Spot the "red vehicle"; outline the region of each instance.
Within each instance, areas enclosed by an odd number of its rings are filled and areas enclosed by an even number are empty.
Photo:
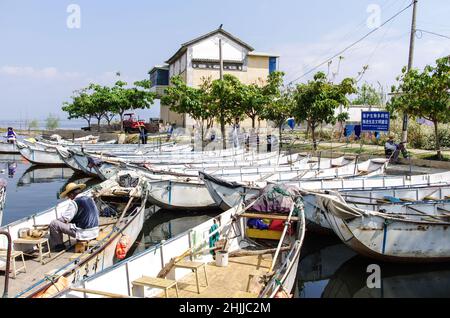
[[[139,128],[140,126],[144,126],[148,132],[152,133],[158,131],[159,126],[154,124],[149,123],[145,123],[145,121],[143,120],[138,119],[134,113],[125,113],[123,119],[123,123],[124,131],[127,133],[139,132]]]

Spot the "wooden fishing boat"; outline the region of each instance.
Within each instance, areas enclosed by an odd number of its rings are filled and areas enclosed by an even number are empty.
[[[184,208],[195,210],[209,209],[217,207],[207,188],[196,175],[168,174],[152,174],[139,168],[116,167],[115,171],[131,169],[139,173],[151,181],[152,190],[148,197],[151,202],[159,207],[170,210],[181,210]],[[243,180],[254,180],[255,176],[260,177],[260,174],[254,173],[254,169],[251,167],[249,173],[232,173],[225,175],[218,175],[218,177],[228,180],[236,178]],[[297,171],[292,168],[284,172],[271,173],[282,179],[276,181],[282,181],[285,174],[288,178],[293,175],[297,176],[300,174],[308,174],[311,168],[310,166],[305,166],[304,170]],[[272,167],[273,171],[277,171],[278,167]],[[280,167],[281,171],[286,167]],[[223,170],[218,171],[223,173]],[[326,171],[326,169],[320,171]]]
[[[450,247],[448,243],[450,227],[450,203],[442,202],[398,204],[388,211],[384,207],[382,211],[371,211],[358,208],[347,203],[338,192],[315,192],[317,206],[323,211],[328,222],[335,233],[344,243],[360,254],[372,258],[382,261],[399,262],[445,262],[450,261]]]
[[[107,180],[80,195],[93,197],[100,211],[100,233],[96,240],[90,241],[85,252],[76,253],[73,246],[74,240],[67,237],[68,249],[57,254],[52,253],[36,262],[35,258],[25,260],[26,272],[15,272],[16,278],[9,282],[9,296],[18,297],[48,297],[52,295],[54,284],[70,285],[74,281],[86,275],[90,276],[111,266],[118,261],[115,253],[117,244],[123,236],[127,236],[129,245],[133,243],[140,232],[145,218],[145,214],[152,212],[146,205],[146,184],[144,180],[138,179],[138,183],[134,188],[122,183],[119,178],[115,180]],[[59,217],[69,202],[64,201],[53,208],[1,227],[1,231],[6,231],[11,235],[15,253],[30,253],[35,252],[33,245],[36,239],[29,239],[31,244],[24,244],[24,240],[19,238],[24,229],[29,228],[41,229],[45,238],[46,229],[52,220]],[[7,245],[6,238],[0,237],[0,248],[4,250]],[[4,267],[6,259],[1,259],[0,268]],[[3,290],[3,280],[0,284]],[[78,241],[75,248],[79,245]]]
[[[346,179],[324,180],[303,180],[292,182],[286,182],[287,185],[294,185],[304,190],[334,190],[343,191],[366,190],[370,191],[375,190],[382,190],[390,188],[413,187],[439,185],[450,184],[450,172],[444,172],[442,173],[412,176],[383,176],[368,178],[363,178],[359,177]],[[251,185],[246,185],[245,183],[231,182],[200,172],[200,177],[204,182],[214,200],[222,209],[226,210],[238,203],[242,197],[247,199],[255,196],[259,193],[260,189],[267,185],[267,182],[258,182]],[[308,217],[308,208],[305,212]]]
[[[2,141],[0,141],[0,153],[19,153],[19,151],[16,145],[17,144],[13,144]]]
[[[65,164],[54,147],[49,147],[45,149],[40,149],[25,145],[26,144],[17,141],[17,146],[21,154],[25,159],[34,164],[41,165],[63,165]]]
[[[169,240],[165,241],[98,274],[88,278],[79,280],[78,284],[61,292],[56,298],[90,298],[103,297],[116,298],[139,297],[158,297],[161,293],[161,288],[167,288],[167,283],[174,288],[177,284],[177,296],[184,298],[204,297],[211,298],[257,298],[290,297],[295,280],[300,252],[305,233],[304,216],[300,205],[291,206],[289,215],[265,214],[266,218],[285,220],[286,225],[280,240],[274,242],[276,249],[262,250],[246,239],[246,219],[253,217],[250,211],[252,205],[239,205],[221,214],[214,219],[203,223]],[[190,269],[195,267],[195,271],[204,270],[207,276],[207,287],[201,286]],[[290,235],[287,227],[293,221],[298,223],[297,229]],[[222,262],[222,254],[237,260],[227,264]],[[213,260],[211,251],[215,252],[218,266],[210,264]],[[210,244],[210,238],[215,237],[218,233],[219,237],[215,244]],[[298,218],[291,216],[296,206],[299,210]],[[165,297],[169,297],[167,289]]]
[[[197,176],[199,171],[220,171],[222,168],[224,172],[229,169],[239,173],[240,169],[248,168],[249,169],[257,167],[262,169],[267,168],[271,169],[275,166],[287,169],[292,165],[305,165],[310,160],[309,157],[300,157],[297,155],[292,156],[284,155],[278,156],[271,154],[269,157],[266,155],[259,156],[254,161],[244,161],[237,159],[234,161],[228,161],[208,162],[184,164],[137,164],[122,162],[113,162],[103,159],[99,161],[95,168],[98,176],[104,180],[108,179],[123,169],[129,168],[143,171],[154,174],[164,175],[188,175]],[[189,170],[191,171],[188,173],[183,172]]]
[[[153,204],[163,209],[170,210],[179,210],[181,211],[192,210],[196,211],[218,209],[218,207],[210,195],[204,184],[187,180],[184,181],[178,180],[179,181],[164,180],[160,181],[155,181],[149,182],[149,189],[148,200]]]

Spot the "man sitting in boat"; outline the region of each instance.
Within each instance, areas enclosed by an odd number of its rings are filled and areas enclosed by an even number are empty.
[[[408,154],[404,145],[404,143],[397,144],[396,145],[394,139],[396,138],[392,135],[390,135],[388,140],[385,145],[385,151],[386,157],[391,159],[391,163],[395,163],[398,162],[398,157],[399,159],[400,151],[402,153],[404,158],[408,158]]]
[[[12,127],[8,127],[7,134],[6,139],[7,137],[7,142],[13,144],[14,144],[17,138],[17,136]]]
[[[63,211],[61,217],[51,222],[49,226],[50,232],[50,242],[55,247],[55,251],[59,252],[66,249],[63,240],[63,234],[66,234],[78,240],[86,241],[94,239],[99,235],[99,212],[95,203],[91,197],[83,196],[78,195],[86,188],[86,184],[79,184],[71,183],[66,186],[65,190],[60,196],[61,199],[68,198],[70,199],[67,209]]]

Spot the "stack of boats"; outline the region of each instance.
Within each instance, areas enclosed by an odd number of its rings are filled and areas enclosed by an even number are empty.
[[[336,235],[357,253],[383,261],[416,262],[450,261],[450,247],[447,243],[450,223],[450,172],[412,176],[386,176],[388,160],[379,158],[362,161],[357,158],[344,157],[333,159],[277,153],[258,153],[237,149],[206,151],[194,151],[190,145],[165,144],[155,145],[57,145],[39,142],[33,144],[18,143],[21,154],[32,162],[43,164],[65,164],[75,170],[101,178],[105,181],[84,195],[94,195],[100,206],[104,205],[117,212],[106,223],[114,223],[113,230],[104,230],[111,235],[106,241],[98,241],[96,247],[80,255],[72,262],[64,258],[60,268],[52,277],[64,286],[56,292],[45,280],[28,287],[17,296],[86,297],[157,297],[164,284],[174,287],[179,280],[190,280],[190,269],[196,264],[211,264],[214,250],[216,259],[223,254],[232,257],[246,257],[249,264],[267,261],[269,271],[252,274],[244,268],[205,265],[205,271],[214,271],[214,277],[200,295],[205,297],[283,297],[291,294],[305,229]],[[149,250],[120,262],[108,252],[108,246],[114,248],[129,223],[136,219],[136,230],[141,221],[138,210],[150,212],[151,205],[167,210],[224,210],[219,216]],[[284,225],[276,246],[262,248],[247,236],[249,226],[245,220],[282,220]],[[47,224],[58,215],[59,207],[6,227],[12,237],[17,236],[18,228]],[[131,179],[139,180],[132,189],[117,185]],[[288,209],[279,204],[267,204],[282,195],[282,202],[288,202]],[[250,288],[251,278],[257,275],[263,283]],[[255,206],[264,205],[268,208],[255,210]],[[181,295],[189,297],[182,289]],[[117,217],[121,212],[126,217]]]

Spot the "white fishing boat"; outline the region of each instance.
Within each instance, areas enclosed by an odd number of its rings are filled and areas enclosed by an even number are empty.
[[[79,280],[75,286],[68,288],[55,297],[62,298],[101,298],[160,297],[162,290],[166,289],[166,297],[175,297],[169,295],[168,284],[176,289],[176,295],[182,298],[200,297],[205,298],[257,298],[290,297],[295,281],[299,257],[305,234],[304,217],[301,204],[291,206],[289,215],[281,215],[265,214],[268,219],[284,219],[286,224],[279,240],[274,242],[276,247],[271,250],[262,250],[247,240],[245,220],[253,216],[248,215],[251,205],[245,207],[241,204],[221,214],[213,220],[209,220],[190,230],[128,259],[94,276]],[[207,286],[201,286],[188,266],[195,266],[207,275]],[[293,222],[299,222],[297,230],[288,235],[288,226]],[[291,217],[296,207],[300,210],[298,217]],[[211,251],[215,252],[217,265],[212,265],[213,260]],[[221,255],[235,259],[228,263]],[[211,245],[211,239],[218,234],[219,236]],[[197,280],[197,289],[192,288]]]
[[[209,161],[200,163],[180,164],[137,164],[122,162],[112,162],[108,160],[97,160],[96,168],[95,169],[99,177],[105,180],[113,176],[118,172],[128,167],[132,169],[142,170],[149,173],[167,175],[190,175],[184,171],[190,170],[190,174],[193,176],[198,176],[198,171],[211,170],[219,172],[222,168],[225,174],[227,169],[233,170],[237,173],[245,168],[251,169],[256,167],[261,169],[266,168],[272,169],[274,166],[283,167],[286,169],[293,165],[305,165],[310,160],[309,157],[301,157],[297,155],[289,155],[263,154],[257,156],[256,159],[249,161],[244,161],[237,158],[233,161],[222,160],[213,163]]]
[[[382,190],[390,188],[422,186],[423,187],[434,185],[441,185],[450,184],[450,172],[445,172],[441,173],[410,176],[381,176],[369,178],[363,178],[359,177],[346,179],[322,180],[303,180],[292,182],[286,182],[285,184],[298,186],[300,188],[306,190],[325,190],[352,191],[356,189],[365,190]],[[263,187],[267,185],[267,182],[259,182],[249,186],[243,183],[234,182],[230,182],[200,172],[200,177],[205,183],[209,191],[211,196],[221,209],[226,210],[238,203],[242,197],[248,198],[256,196]],[[308,217],[308,208],[306,212]]]
[[[399,262],[445,262],[450,261],[450,246],[448,242],[450,235],[450,202],[441,202],[397,204],[386,212],[386,205],[382,211],[372,211],[358,208],[347,203],[338,192],[327,192],[329,193],[319,192],[315,193],[317,207],[324,211],[327,220],[333,230],[340,239],[359,254],[382,261]]]
[[[181,210],[184,208],[195,210],[209,209],[218,207],[205,186],[198,178],[198,175],[163,174],[163,173],[155,175],[140,168],[120,167],[116,167],[116,171],[130,169],[137,172],[144,177],[149,179],[152,189],[149,195],[149,200],[160,208],[171,210]],[[236,171],[230,169],[230,172],[237,172],[224,175],[213,175],[227,180],[239,178],[242,180],[254,180],[255,176],[260,179],[261,174],[255,172],[251,167],[249,173],[246,173],[245,169]],[[283,172],[277,172],[278,167],[269,168],[274,169],[270,175],[276,175],[281,179],[277,182],[281,182],[284,178],[290,178],[292,175],[297,176],[301,174],[307,174],[312,168],[307,164],[302,168],[305,170],[294,170],[293,167],[288,170]],[[280,167],[281,171],[286,167]],[[318,172],[328,171],[325,169]],[[352,164],[351,169],[354,169]],[[335,169],[330,169],[335,172]],[[223,170],[218,171],[223,173]]]
[[[54,147],[49,147],[45,149],[40,149],[25,145],[26,144],[17,141],[17,146],[21,154],[25,159],[34,164],[41,165],[63,165],[65,164]]]
[[[19,151],[16,145],[17,144],[14,144],[6,142],[0,140],[0,153],[19,153]]]
[[[184,181],[179,181],[164,180],[160,181],[155,181],[149,182],[149,192],[148,201],[161,208],[168,210],[176,210],[187,211],[192,210],[196,211],[205,210],[217,209],[218,207],[210,195],[207,189],[203,184],[186,180]]]
[[[0,179],[0,227],[2,223],[3,212],[5,207],[6,201],[6,182],[4,179]]]
[[[146,209],[146,184],[144,180],[136,179],[137,185],[133,187],[123,183],[124,178],[119,176],[117,180],[107,180],[80,195],[93,197],[99,209],[100,214],[100,235],[94,240],[90,241],[86,251],[81,253],[76,253],[73,246],[74,240],[66,237],[67,250],[57,253],[44,253],[39,256],[37,263],[35,257],[23,260],[26,266],[19,270],[21,263],[21,259],[16,259],[17,266],[10,276],[16,277],[9,281],[9,297],[49,297],[56,292],[55,286],[70,286],[72,281],[84,276],[90,276],[111,266],[118,261],[116,254],[116,247],[122,236],[127,236],[130,246],[141,231],[145,217],[144,213],[151,213],[152,209]],[[48,226],[52,220],[58,218],[67,207],[67,199],[51,209],[25,218],[2,227],[0,229],[9,233],[12,239],[14,252],[30,254],[36,251],[36,242],[47,238],[48,232]],[[41,238],[37,239],[29,238],[21,239],[25,229],[34,229],[38,231]],[[7,247],[7,237],[0,237],[0,248],[5,251]],[[6,258],[1,258],[0,263],[0,268],[4,270]],[[3,280],[1,280],[0,286],[3,291]],[[25,240],[31,244],[24,244]],[[45,240],[44,247],[45,251],[46,245]]]

